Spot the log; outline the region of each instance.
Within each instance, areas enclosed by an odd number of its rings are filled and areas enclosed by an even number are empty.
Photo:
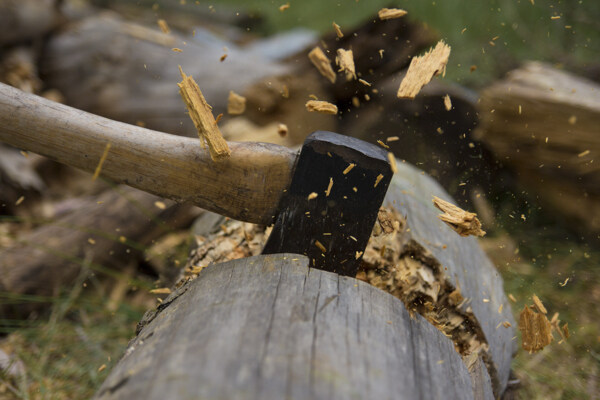
[[[7,293],[9,298],[16,298],[16,301],[3,300],[0,314],[22,316],[45,304],[23,302],[19,295],[51,296],[56,294],[58,289],[69,285],[77,277],[86,256],[91,256],[92,268],[104,272],[110,271],[109,265],[121,266],[142,258],[143,247],[163,234],[177,228],[188,226],[197,214],[197,210],[188,205],[171,205],[163,211],[153,204],[160,198],[137,190],[125,187],[119,187],[114,190],[108,190],[98,196],[91,196],[85,199],[79,199],[78,206],[71,212],[18,237],[13,245],[0,251],[0,292]]]
[[[469,344],[458,338],[450,352],[440,343],[456,340],[448,334],[429,330],[434,326],[417,314],[415,320],[406,319],[406,307],[396,298],[360,281],[306,268],[306,258],[296,255],[258,256],[214,264],[202,270],[197,278],[181,286],[155,310],[147,313],[126,353],[97,393],[99,399],[172,396],[210,398],[346,398],[354,395],[361,398],[496,398],[502,394],[507,384],[512,356],[515,350],[513,320],[509,304],[503,291],[501,278],[474,238],[460,237],[436,217],[438,212],[431,203],[431,195],[450,199],[438,184],[409,164],[398,162],[398,171],[392,181],[386,202],[407,216],[405,233],[400,236],[403,256],[422,263],[441,285],[440,298],[458,289],[466,300],[451,311],[464,319],[471,332],[468,340],[477,344],[469,355]],[[256,243],[250,252],[233,249],[240,254],[257,254]],[[437,372],[440,365],[453,367],[439,376]],[[462,363],[454,364],[456,355],[465,357]],[[208,250],[215,247],[209,242],[202,246]],[[235,248],[223,241],[223,249]],[[204,265],[191,258],[191,265]],[[241,235],[248,238],[247,227]],[[241,242],[232,237],[231,243]],[[231,224],[221,230],[228,231]]]
[[[96,399],[126,399],[135,398],[158,399],[214,398],[241,399],[343,399],[347,398],[416,399],[475,398],[469,372],[449,340],[421,317],[412,318],[399,300],[361,281],[309,268],[307,257],[290,254],[281,254],[240,259],[206,268],[196,280],[171,295],[156,313],[148,315],[138,336],[131,343],[126,353],[96,394]]]
[[[509,73],[506,79],[493,84],[482,92],[479,107],[480,124],[475,135],[486,144],[502,161],[516,170],[524,186],[536,194],[540,202],[546,205],[573,227],[580,231],[600,233],[600,165],[594,161],[600,153],[600,139],[598,135],[598,121],[600,117],[600,85],[544,64],[531,62]]]
[[[302,109],[310,93],[326,99],[315,70],[308,74],[298,74],[295,66],[264,57],[257,46],[245,48],[224,40],[206,30],[198,27],[192,35],[187,36],[174,31],[169,34],[162,33],[156,25],[149,27],[125,21],[112,13],[104,12],[68,25],[50,39],[40,60],[40,67],[46,84],[64,94],[66,103],[74,107],[118,121],[142,125],[152,129],[187,136],[196,136],[196,130],[186,113],[176,84],[181,80],[178,65],[197,81],[207,101],[213,108],[214,115],[225,114],[221,124],[227,121],[227,99],[231,90],[248,97],[245,115],[260,124],[276,121],[287,124],[291,133],[297,135],[299,144],[311,131],[334,129],[335,117],[303,112],[289,112]],[[289,96],[283,97],[284,85]],[[221,62],[221,58],[225,53],[228,57]]]

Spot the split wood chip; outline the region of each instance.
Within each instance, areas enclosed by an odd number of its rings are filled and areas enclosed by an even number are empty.
[[[467,212],[456,206],[433,195],[433,203],[435,207],[445,213],[438,216],[438,217],[460,235],[465,236],[473,235],[476,236],[485,236],[485,231],[481,230],[481,224],[475,213]]]
[[[332,25],[335,31],[338,38],[342,38],[344,36],[341,30],[341,29],[340,25],[339,25],[334,22],[333,23]]]
[[[205,99],[197,84],[192,77],[185,75],[180,65],[179,69],[182,77],[182,82],[178,83],[180,94],[189,112],[189,114],[198,132],[202,147],[204,148],[205,143],[208,144],[210,155],[213,161],[219,161],[229,157],[231,152],[218,127],[212,113],[212,109]]]
[[[347,82],[357,78],[355,70],[355,67],[352,50],[345,50],[341,48],[337,50],[336,63],[339,67],[339,71],[345,73],[346,78]]]
[[[286,124],[280,123],[278,126],[277,131],[280,137],[285,137],[288,133],[288,128]]]
[[[437,45],[422,56],[413,57],[406,74],[400,85],[397,95],[398,98],[404,98],[413,99],[419,92],[423,86],[430,82],[433,77],[445,73],[445,69],[447,64],[450,53],[450,47],[443,42],[445,41],[439,41]]]
[[[378,13],[380,20],[385,20],[399,18],[406,15],[408,13],[404,10],[395,8],[382,8]]]
[[[449,111],[452,109],[452,105],[450,97],[447,93],[444,97],[444,105],[446,110]]]
[[[551,332],[552,327],[546,315],[534,311],[526,305],[520,314],[519,321],[519,329],[522,335],[522,348],[530,353],[539,351],[551,343],[553,339]]]
[[[246,98],[232,91],[229,92],[227,110],[229,115],[239,115],[244,113],[246,108]]]
[[[92,180],[96,180],[98,177],[101,171],[102,166],[107,157],[109,151],[111,146],[111,142],[108,142],[101,157],[93,175]]]
[[[335,83],[336,79],[336,75],[331,65],[330,61],[323,51],[318,47],[316,47],[309,52],[308,56],[311,61],[322,75],[326,78],[332,83]]]
[[[313,100],[309,100],[305,105],[307,110],[311,112],[318,112],[326,114],[333,114],[333,115],[337,114],[338,110],[337,106],[331,103],[325,101]]]

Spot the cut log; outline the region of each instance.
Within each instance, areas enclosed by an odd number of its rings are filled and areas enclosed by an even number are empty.
[[[40,296],[53,296],[59,288],[69,284],[76,278],[86,256],[91,255],[92,267],[105,271],[109,265],[126,265],[132,260],[142,258],[143,247],[159,236],[169,231],[189,225],[200,210],[187,205],[173,205],[164,210],[159,209],[154,204],[159,198],[131,188],[119,187],[118,189],[106,191],[102,195],[82,200],[77,209],[51,223],[45,224],[17,238],[15,244],[8,248],[0,250],[0,292],[10,293],[10,298],[30,294]],[[15,303],[3,300],[0,315],[22,315],[44,304],[38,303],[23,303],[19,300]]]
[[[96,394],[96,399],[176,399],[199,398],[256,399],[344,399],[348,398],[405,399],[473,399],[474,393],[468,370],[454,350],[451,341],[420,317],[412,318],[399,300],[361,281],[309,268],[307,257],[283,254],[240,259],[206,268],[198,278],[169,296],[157,312],[147,314],[136,339],[131,342],[126,353]]]
[[[97,398],[112,399],[180,393],[182,397],[253,398],[281,398],[287,395],[296,398],[347,398],[353,393],[361,398],[492,398],[500,396],[506,386],[515,345],[513,327],[501,325],[506,321],[515,326],[503,289],[502,280],[473,237],[463,239],[437,218],[438,212],[430,202],[431,195],[449,198],[438,184],[405,163],[400,163],[385,202],[407,216],[405,232],[398,237],[402,258],[421,264],[425,273],[431,273],[439,286],[438,295],[446,300],[433,305],[434,315],[424,315],[430,323],[445,312],[448,297],[457,291],[461,304],[453,306],[452,313],[467,325],[469,333],[463,339],[450,336],[440,320],[436,326],[444,332],[426,333],[425,321],[408,305],[417,317],[406,325],[400,325],[407,309],[397,299],[355,280],[315,270],[306,271],[306,258],[294,255],[252,257],[202,268],[206,262],[231,259],[229,254],[216,255],[211,249],[219,247],[240,257],[258,252],[262,238],[236,222],[224,223],[217,235],[220,241],[202,243],[204,260],[191,259],[192,269],[202,269],[195,280],[186,280],[157,310],[149,312],[139,326],[138,335],[98,393]],[[454,342],[453,356],[439,349],[440,340]],[[454,365],[443,379],[435,372],[440,365]],[[237,223],[240,231],[229,241],[224,237]],[[463,387],[463,370],[470,369],[469,384]],[[415,341],[413,323],[424,329],[417,334],[423,340]],[[432,368],[431,359],[438,359],[429,374],[421,374],[422,367]],[[453,364],[455,355],[463,355],[465,363]]]
[[[600,118],[600,85],[593,82],[540,63],[528,63],[521,68],[510,72],[506,79],[496,83],[482,92],[479,106],[480,124],[475,134],[504,162],[517,170],[524,186],[536,194],[540,202],[546,205],[580,231],[600,232],[600,164],[595,162],[600,154],[600,137],[598,133],[598,122]]]

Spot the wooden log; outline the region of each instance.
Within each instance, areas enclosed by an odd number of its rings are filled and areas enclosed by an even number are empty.
[[[110,265],[120,266],[142,257],[143,247],[156,238],[169,231],[189,225],[199,212],[188,205],[171,205],[163,211],[154,204],[160,198],[125,186],[113,190],[109,190],[98,196],[92,196],[79,202],[79,206],[71,212],[55,220],[18,237],[15,244],[0,251],[0,291],[17,298],[16,302],[4,301],[0,314],[5,315],[25,315],[30,311],[43,305],[42,303],[24,303],[18,299],[20,295],[53,296],[59,288],[69,284],[77,277],[85,256],[91,256],[92,268],[108,269]]]
[[[216,398],[239,399],[341,399],[352,398],[403,399],[422,399],[475,398],[469,373],[449,340],[421,317],[411,318],[399,300],[361,281],[309,268],[307,257],[290,254],[281,254],[240,259],[206,268],[198,278],[171,295],[156,313],[148,314],[136,339],[131,342],[126,353],[96,394],[96,399],[125,399],[136,398],[157,399]]]
[[[496,154],[498,159],[517,170],[520,178],[527,188],[536,193],[540,202],[547,205],[556,213],[565,217],[565,221],[581,231],[600,232],[600,165],[594,161],[600,153],[600,138],[598,134],[598,121],[600,117],[600,85],[593,82],[540,63],[529,63],[509,73],[506,79],[494,84],[482,92],[479,107],[480,124],[475,134]]]
[[[196,136],[195,128],[186,113],[176,84],[181,80],[178,65],[197,81],[208,103],[212,106],[214,115],[224,113],[223,124],[227,121],[227,99],[232,90],[247,97],[246,116],[261,124],[276,121],[287,124],[292,134],[298,136],[297,144],[312,131],[334,129],[335,117],[314,114],[293,112],[289,110],[301,110],[310,93],[323,98],[327,97],[315,76],[299,74],[293,64],[286,64],[264,57],[259,51],[244,48],[223,40],[208,31],[198,28],[193,35],[185,36],[174,31],[169,34],[162,33],[157,26],[147,27],[125,21],[112,13],[105,12],[70,24],[51,38],[40,60],[40,67],[46,84],[64,94],[67,104],[112,119],[133,124],[138,123],[152,129],[187,136]],[[226,59],[219,61],[225,53]]]
[[[0,0],[0,45],[4,45],[27,41],[32,39],[41,37],[55,27],[56,27],[60,20],[60,16],[56,0]]]

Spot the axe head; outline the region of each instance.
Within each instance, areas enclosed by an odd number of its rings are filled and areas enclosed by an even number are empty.
[[[375,145],[353,138],[326,131],[316,131],[307,138],[298,157],[289,188],[282,198],[272,231],[263,250],[263,254],[286,253],[296,253],[308,256],[312,267],[344,275],[355,276],[391,179],[393,174],[385,150]]]

